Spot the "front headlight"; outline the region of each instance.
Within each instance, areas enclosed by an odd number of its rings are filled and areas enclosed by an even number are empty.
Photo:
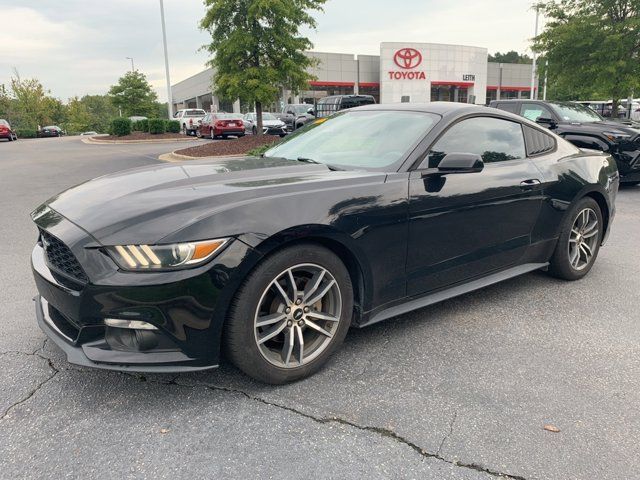
[[[210,259],[227,243],[229,239],[218,239],[209,241],[189,242],[164,245],[124,245],[107,247],[107,251],[121,269],[134,271],[142,271],[186,268],[201,265]]]
[[[604,135],[608,138],[613,141],[616,141],[627,140],[631,138],[631,136],[627,134],[619,132],[603,132]]]

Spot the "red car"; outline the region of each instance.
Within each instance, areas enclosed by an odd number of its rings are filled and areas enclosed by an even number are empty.
[[[240,115],[228,113],[209,113],[204,118],[198,130],[198,136],[202,138],[207,137],[214,139],[217,137],[235,136],[240,137],[244,136],[245,132],[244,124]]]
[[[18,140],[17,139],[17,135],[11,128],[10,124],[6,120],[2,119],[0,119],[0,138],[4,138],[9,140],[8,141]]]

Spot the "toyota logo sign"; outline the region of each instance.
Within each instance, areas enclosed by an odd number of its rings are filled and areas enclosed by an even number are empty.
[[[423,59],[421,53],[417,50],[413,48],[404,48],[397,51],[394,56],[394,61],[397,66],[403,69],[412,69],[417,67],[421,64]]]

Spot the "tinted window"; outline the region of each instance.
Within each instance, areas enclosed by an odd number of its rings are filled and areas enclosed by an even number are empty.
[[[513,113],[517,113],[518,108],[518,104],[516,103],[498,103],[496,108]]]
[[[428,168],[436,168],[444,156],[449,153],[472,153],[481,155],[484,162],[488,163],[522,158],[526,157],[522,126],[518,123],[500,119],[485,117],[476,117],[459,122],[449,129],[434,145],[428,155]]]
[[[539,155],[553,151],[556,146],[555,139],[551,136],[538,130],[528,126],[524,126],[525,141],[527,149],[527,154],[530,156],[534,156]]]
[[[321,163],[347,168],[383,169],[401,160],[428,132],[439,119],[436,115],[426,113],[394,111],[348,111],[313,121],[298,134],[293,134],[281,143],[265,153],[265,157],[282,157],[294,160],[301,158],[309,159]]]
[[[207,113],[203,110],[187,110],[186,113],[187,118],[188,117],[203,116]]]
[[[554,117],[550,111],[544,105],[538,104],[526,103],[521,106],[520,114],[524,117],[534,122],[538,120],[538,118],[549,118],[553,119]]]
[[[364,105],[374,104],[375,100],[371,97],[343,97],[341,101],[341,108],[345,109],[352,108]]]

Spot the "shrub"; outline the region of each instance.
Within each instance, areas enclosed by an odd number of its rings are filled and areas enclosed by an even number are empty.
[[[255,148],[247,152],[247,155],[250,156],[260,157],[263,154],[278,143],[279,142],[274,142],[272,143],[267,143],[258,147]]]
[[[165,120],[166,131],[172,133],[180,133],[180,122],[177,120]]]
[[[161,134],[165,133],[165,121],[162,119],[149,119],[148,121],[149,129],[149,133],[154,134]]]
[[[111,121],[110,130],[110,135],[121,136],[125,136],[131,134],[131,121],[126,118],[116,118]]]
[[[36,138],[37,136],[37,131],[36,129],[28,128],[19,128],[15,130],[16,135],[20,138]]]
[[[144,132],[146,132],[145,133],[149,131],[149,123],[148,119],[143,119],[133,122],[132,129],[133,131]]]

